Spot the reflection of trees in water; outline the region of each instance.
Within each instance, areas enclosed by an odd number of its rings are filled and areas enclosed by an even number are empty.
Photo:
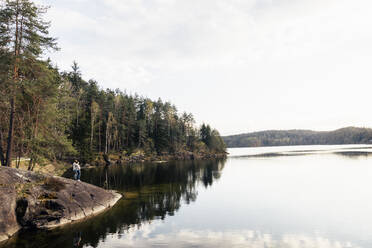
[[[372,153],[370,152],[353,151],[347,151],[343,152],[335,152],[334,154],[342,156],[346,158],[353,159],[358,159],[362,158],[364,159],[369,157],[372,156]]]
[[[182,200],[188,204],[196,200],[197,192],[195,188],[197,183],[201,182],[206,187],[211,186],[214,180],[219,178],[224,165],[224,161],[218,160],[209,160],[207,161],[199,161],[177,162],[162,164],[142,164],[122,166],[104,167],[86,171],[84,178],[85,181],[99,186],[126,192],[129,191],[138,194],[136,201],[138,201],[137,214],[141,220],[149,220],[154,218],[154,216],[164,219],[168,215],[172,215],[180,208]]]
[[[54,248],[71,247],[78,234],[81,239],[79,247],[86,245],[97,247],[100,241],[106,239],[108,234],[113,233],[118,233],[123,236],[130,228],[135,226],[139,228],[142,223],[148,223],[155,219],[163,219],[168,215],[174,215],[184,201],[187,204],[196,200],[197,196],[197,191],[196,187],[199,183],[206,187],[211,186],[216,179],[220,178],[225,161],[217,160],[204,161],[177,162],[166,164],[146,164],[106,167],[92,169],[83,171],[83,181],[103,187],[105,184],[109,188],[124,192],[128,192],[127,197],[117,203],[110,211],[86,221],[55,230],[31,233],[23,232],[18,235],[19,239],[15,238],[5,247],[13,248],[17,247],[26,248],[43,247]]]
[[[108,186],[108,188],[123,191],[127,191],[133,189],[139,189],[145,186],[157,185],[175,183],[185,184],[190,183],[194,183],[201,180],[205,186],[212,185],[214,179],[218,179],[223,168],[224,162],[223,160],[209,160],[207,161],[199,161],[177,162],[162,164],[156,164],[152,163],[121,166],[101,167],[83,171],[82,175],[83,181],[102,187]]]

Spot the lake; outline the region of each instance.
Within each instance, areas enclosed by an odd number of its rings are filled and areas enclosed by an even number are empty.
[[[105,188],[118,190],[126,196],[109,211],[87,220],[50,231],[21,232],[0,248],[21,248],[46,247],[50,248],[81,247],[115,248],[173,247],[177,248],[206,247],[284,248],[363,248],[372,247],[372,147],[367,145],[345,145],[340,146],[314,146],[243,148],[230,149],[229,159],[222,160],[138,164],[83,170],[82,180]]]

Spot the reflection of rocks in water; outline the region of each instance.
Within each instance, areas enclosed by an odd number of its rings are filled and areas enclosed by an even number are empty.
[[[81,232],[77,232],[79,233],[75,233],[73,240],[73,247],[80,247],[81,239],[82,241]]]
[[[201,161],[179,162],[159,164],[142,164],[118,166],[102,167],[84,170],[82,174],[84,181],[90,183],[100,186],[125,192],[125,199],[120,200],[111,210],[100,215],[80,223],[69,225],[64,228],[51,231],[41,231],[32,233],[24,231],[16,236],[21,238],[14,237],[5,248],[40,248],[44,247],[49,248],[52,242],[54,248],[71,247],[71,244],[76,245],[72,247],[82,247],[86,246],[97,247],[101,240],[106,239],[110,233],[117,233],[124,237],[133,226],[139,227],[156,219],[164,219],[168,215],[174,215],[180,208],[183,202],[187,204],[196,200],[198,193],[196,187],[198,183],[207,187],[211,186],[216,179],[220,178],[225,161],[215,160],[209,161]]]

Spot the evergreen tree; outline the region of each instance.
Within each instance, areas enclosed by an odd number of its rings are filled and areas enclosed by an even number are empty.
[[[4,68],[7,75],[3,78],[4,82],[9,85],[10,101],[8,136],[6,155],[4,162],[7,166],[10,166],[12,156],[16,115],[16,97],[23,84],[29,79],[28,76],[32,75],[35,70],[42,70],[41,66],[38,59],[46,48],[57,49],[55,39],[48,36],[49,23],[42,19],[43,15],[46,11],[46,8],[37,6],[32,2],[28,0],[7,0],[1,5],[0,14],[1,21],[0,36],[0,42],[2,54],[10,64]]]
[[[160,98],[156,101],[136,95],[130,95],[119,90],[101,90],[95,80],[84,81],[78,62],[74,61],[70,72],[61,72],[53,66],[50,60],[41,60],[42,55],[46,49],[57,50],[56,41],[48,35],[49,23],[42,19],[47,9],[36,5],[30,0],[0,0],[0,94],[4,97],[0,99],[0,161],[2,165],[10,166],[12,158],[30,157],[29,169],[33,170],[36,165],[48,160],[65,159],[77,154],[82,162],[92,162],[100,155],[143,153],[150,155],[173,155],[192,152],[199,153],[223,153],[225,149],[224,143],[217,131],[204,124],[198,130],[192,115],[187,113],[179,114],[176,107],[169,102],[163,102]]]

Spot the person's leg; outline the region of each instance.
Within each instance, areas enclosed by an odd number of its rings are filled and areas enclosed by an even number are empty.
[[[77,171],[75,169],[74,174],[74,179],[77,180]]]
[[[80,169],[79,171],[78,169],[78,179],[80,182],[81,173]]]

